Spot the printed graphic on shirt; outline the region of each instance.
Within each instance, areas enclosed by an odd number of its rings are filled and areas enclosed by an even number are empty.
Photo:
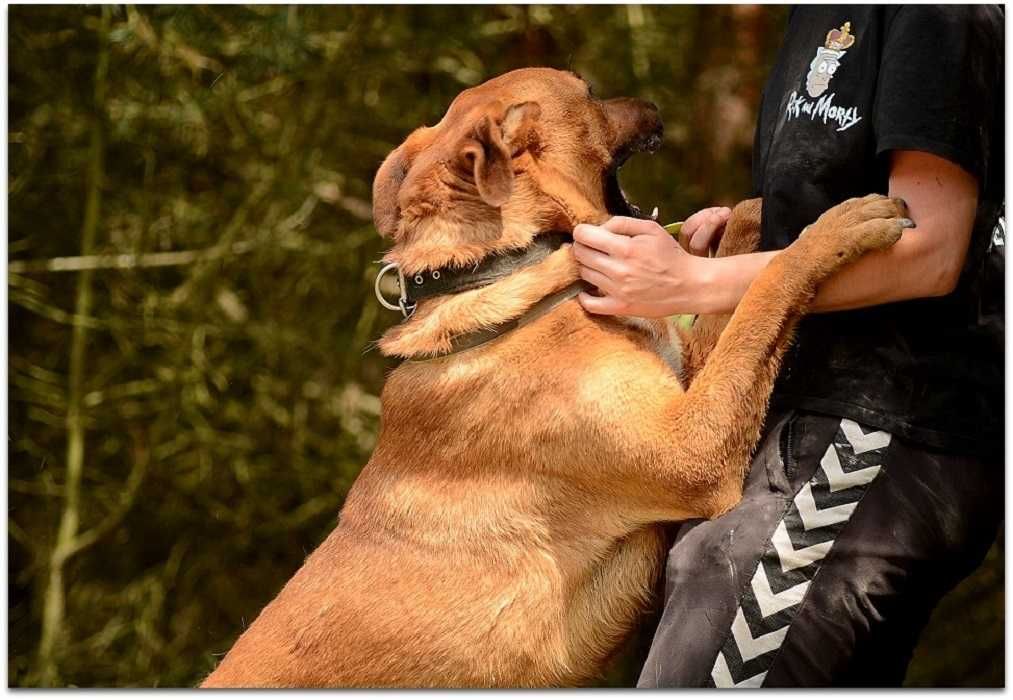
[[[846,50],[854,43],[856,37],[850,33],[850,22],[845,22],[841,29],[833,29],[828,32],[824,46],[817,48],[817,53],[810,65],[810,70],[806,77],[806,89],[810,97],[817,98],[828,89],[830,81],[840,66],[840,59],[846,54]]]
[[[811,100],[793,90],[789,97],[786,112],[788,120],[805,116],[813,120],[821,120],[824,124],[835,123],[837,131],[843,131],[858,123],[862,118],[858,113],[857,107],[851,107],[834,104],[836,93],[826,94],[831,80],[841,65],[841,60],[856,40],[856,36],[851,33],[851,21],[844,23],[840,29],[832,29],[827,33],[824,45],[818,47],[806,78],[805,89]]]

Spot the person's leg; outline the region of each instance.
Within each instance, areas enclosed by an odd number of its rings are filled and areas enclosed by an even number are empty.
[[[748,586],[749,578],[795,490],[786,478],[781,462],[779,443],[791,414],[770,415],[746,479],[741,502],[728,513],[714,520],[685,522],[678,530],[668,556],[665,574],[664,608],[637,687],[690,687],[703,685],[708,678],[717,653],[733,622],[743,584]]]
[[[668,560],[665,609],[639,683],[641,687],[678,686],[899,685],[918,635],[938,598],[978,564],[994,537],[1002,509],[1002,470],[977,460],[927,451],[846,420],[813,414],[774,417],[752,465],[741,505],[715,521],[687,523],[678,534]]]
[[[894,438],[882,472],[872,484],[826,558],[806,598],[801,603],[779,653],[771,665],[764,686],[846,686],[879,687],[901,685],[918,638],[940,598],[979,566],[996,536],[1003,509],[1003,472],[1001,466],[975,459],[928,450]]]

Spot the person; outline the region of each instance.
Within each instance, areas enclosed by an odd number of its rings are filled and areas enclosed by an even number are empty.
[[[810,6],[791,9],[785,37],[762,96],[753,149],[754,195],[763,197],[760,250],[754,254],[709,258],[731,210],[717,206],[695,213],[684,224],[689,253],[653,221],[616,217],[601,226],[579,225],[573,232],[582,277],[598,290],[579,299],[590,314],[649,316],[730,313],[758,272],[823,212],[843,200],[875,192],[903,198],[915,223],[892,248],[864,256],[821,287],[778,376],[763,436],[748,472],[741,504],[717,519],[680,524],[667,560],[663,611],[638,686],[888,686],[901,684],[920,632],[940,597],[979,565],[996,535],[1003,509],[1003,252],[1000,219],[1003,209],[1003,10],[987,6]]]

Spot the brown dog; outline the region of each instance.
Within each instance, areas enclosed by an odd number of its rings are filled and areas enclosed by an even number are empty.
[[[774,259],[754,283],[731,319],[701,320],[682,354],[665,323],[590,317],[572,298],[524,326],[475,348],[450,355],[456,337],[519,317],[540,300],[575,282],[578,273],[568,245],[482,288],[422,300],[411,318],[386,334],[379,345],[386,354],[409,358],[390,375],[382,394],[382,430],[374,454],[349,493],[338,526],[242,636],[204,686],[569,686],[591,680],[627,633],[652,592],[664,551],[658,523],[722,514],[740,499],[744,470],[758,437],[773,379],[794,324],[822,280],[865,251],[889,246],[901,235],[902,203],[874,195],[842,204],[822,216],[799,241]],[[418,129],[385,160],[374,181],[374,211],[378,230],[395,242],[387,257],[409,277],[449,266],[476,265],[493,253],[529,247],[538,234],[633,212],[618,189],[614,171],[631,152],[658,146],[661,126],[655,106],[637,99],[595,101],[578,75],[546,69],[526,69],[507,74],[460,94],[437,126]],[[759,202],[737,206],[723,244],[724,254],[752,249],[758,230]],[[684,356],[683,377],[672,368]]]

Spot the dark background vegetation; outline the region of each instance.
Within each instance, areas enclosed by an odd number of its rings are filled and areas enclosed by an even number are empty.
[[[184,686],[196,684],[334,525],[344,495],[373,447],[386,360],[365,347],[397,318],[377,306],[370,287],[384,245],[370,224],[370,178],[386,153],[418,125],[435,122],[459,90],[510,69],[536,64],[575,69],[603,96],[636,95],[658,103],[667,123],[665,147],[656,158],[633,161],[623,175],[633,199],[674,221],[701,206],[733,202],[747,195],[753,121],[763,78],[782,35],[784,8],[750,6],[554,7],[12,6],[9,12],[9,514],[9,685]],[[1003,684],[1003,558],[996,546],[983,569],[945,601],[925,634],[907,681],[914,684]],[[627,654],[608,672],[605,684],[631,684],[637,661]]]

